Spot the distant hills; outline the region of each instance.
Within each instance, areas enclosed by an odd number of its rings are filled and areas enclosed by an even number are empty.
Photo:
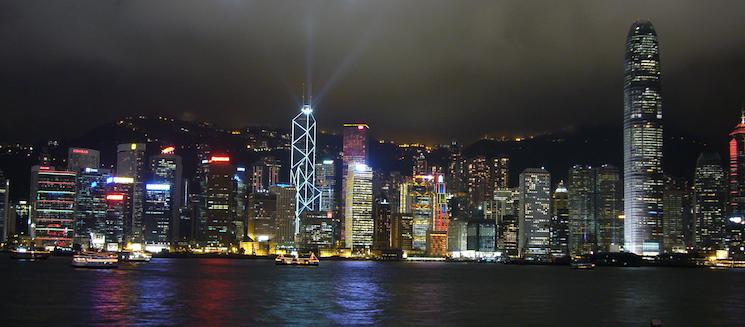
[[[215,153],[231,155],[234,163],[249,166],[262,155],[273,155],[279,159],[287,171],[289,156],[289,133],[287,129],[257,126],[228,130],[203,122],[199,123],[182,121],[167,117],[139,116],[125,118],[95,127],[79,137],[69,140],[60,140],[57,145],[47,146],[57,166],[64,166],[68,146],[84,147],[101,150],[103,166],[113,167],[116,160],[116,146],[121,143],[142,142],[148,143],[150,154],[158,153],[161,147],[176,146],[176,153],[184,157],[184,177],[192,177],[197,163],[197,144],[209,144]],[[510,177],[513,184],[517,183],[517,176],[522,169],[530,167],[544,167],[552,173],[553,184],[566,177],[569,168],[576,164],[599,165],[608,163],[622,168],[622,130],[620,126],[597,127],[572,129],[519,140],[499,140],[483,139],[463,146],[464,157],[508,155],[511,159]],[[666,132],[664,170],[672,176],[692,179],[696,157],[708,148],[703,142]],[[11,193],[13,199],[27,198],[28,194],[29,168],[45,145],[37,144],[32,154],[0,154],[0,167],[11,180],[13,185]],[[394,144],[370,141],[370,165],[383,172],[398,171],[408,175],[411,170],[410,159],[406,157],[407,153]],[[337,159],[342,147],[341,134],[318,134],[318,159]],[[433,164],[446,165],[448,157],[447,151],[435,149],[428,158]],[[717,150],[726,149],[723,144]]]

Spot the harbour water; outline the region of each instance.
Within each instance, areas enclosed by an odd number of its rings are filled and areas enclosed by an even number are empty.
[[[55,257],[39,262],[19,262],[0,255],[1,298],[0,326],[33,325],[75,326],[88,325],[134,325],[151,326],[174,325],[210,326],[272,325],[394,325],[586,326],[648,326],[651,319],[659,319],[667,326],[745,326],[745,271],[647,267],[627,268],[601,267],[590,271],[572,270],[565,266],[523,266],[491,264],[423,262],[322,261],[319,267],[277,266],[270,260],[196,259],[153,259],[149,264],[125,266],[112,270],[90,270],[71,268],[70,258]]]

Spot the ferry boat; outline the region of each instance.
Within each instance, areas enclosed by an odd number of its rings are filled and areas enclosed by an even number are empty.
[[[276,257],[275,262],[276,265],[286,265],[309,266],[319,266],[319,261],[312,251],[309,257],[300,257],[296,254],[290,255],[291,256],[280,255]]]
[[[51,252],[41,248],[23,246],[19,246],[10,250],[10,258],[20,260],[31,260],[29,261],[42,260],[47,259],[51,254]]]
[[[118,267],[118,259],[116,254],[103,252],[84,252],[79,254],[74,254],[72,262],[72,266],[78,268],[99,268],[110,269]]]
[[[143,263],[148,262],[152,259],[152,255],[146,252],[140,251],[123,251],[118,253],[118,258],[119,262],[126,262]]]

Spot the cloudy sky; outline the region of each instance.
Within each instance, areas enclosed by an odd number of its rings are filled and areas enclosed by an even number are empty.
[[[205,120],[229,127],[253,124],[287,125],[297,109],[303,83],[311,84],[319,127],[331,130],[348,121],[367,121],[378,136],[410,141],[469,141],[484,135],[511,135],[557,130],[573,126],[620,125],[622,114],[623,56],[627,29],[636,18],[651,19],[660,37],[665,126],[708,139],[724,136],[737,121],[745,94],[745,1],[735,1],[219,1],[0,1],[0,136],[9,140],[74,135],[85,129],[126,115],[162,113],[185,119]]]

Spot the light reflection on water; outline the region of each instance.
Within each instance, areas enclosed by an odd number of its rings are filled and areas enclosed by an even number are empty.
[[[380,285],[378,278],[384,278],[386,277],[371,273],[370,269],[374,269],[375,262],[358,261],[340,262],[343,272],[337,276],[335,283],[333,283],[334,295],[334,308],[325,314],[331,321],[336,324],[366,325],[375,323],[382,318],[383,311],[381,308],[382,303],[388,296]]]
[[[710,271],[703,269],[639,268],[599,268],[594,271],[576,271],[564,267],[437,263],[393,263],[354,261],[323,261],[319,267],[296,267],[276,266],[269,260],[191,259],[156,259],[145,265],[123,267],[116,270],[87,270],[70,268],[68,258],[50,258],[47,262],[24,264],[0,257],[0,280],[8,281],[0,294],[0,326],[29,325],[97,325],[110,326],[155,325],[232,326],[245,325],[461,325],[465,324],[518,325],[648,325],[651,318],[662,319],[666,326],[683,325],[739,325],[745,310],[745,271]]]

